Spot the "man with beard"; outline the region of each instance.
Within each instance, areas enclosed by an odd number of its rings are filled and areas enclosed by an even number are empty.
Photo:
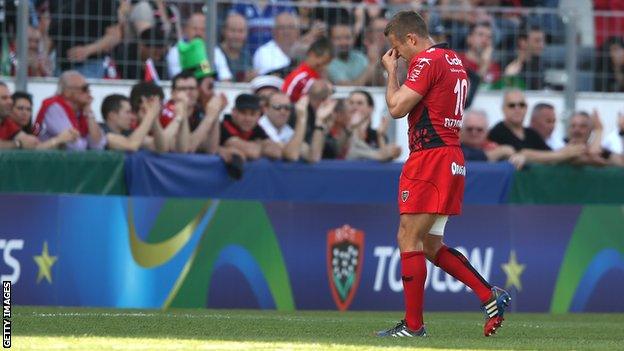
[[[330,38],[335,51],[335,56],[328,67],[328,77],[333,83],[337,85],[360,86],[369,84],[373,77],[376,66],[373,64],[378,61],[378,50],[370,46],[368,50],[368,57],[358,50],[353,49],[355,39],[353,34],[353,30],[351,26],[345,23],[340,23],[333,25],[330,29]]]

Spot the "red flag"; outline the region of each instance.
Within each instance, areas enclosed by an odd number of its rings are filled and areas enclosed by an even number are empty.
[[[160,80],[158,74],[158,73],[151,58],[150,58],[146,60],[145,65],[145,70],[144,81],[148,82],[152,82],[152,81],[156,84],[160,85]]]

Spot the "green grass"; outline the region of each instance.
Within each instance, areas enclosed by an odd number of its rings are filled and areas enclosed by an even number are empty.
[[[515,350],[619,350],[624,349],[624,314],[579,314],[557,315],[533,314],[509,314],[503,327],[494,337],[486,338],[482,335],[483,322],[481,313],[429,313],[425,315],[429,337],[411,339],[377,338],[372,335],[372,331],[392,327],[401,316],[399,312],[288,312],[245,310],[203,310],[186,309],[162,311],[155,310],[25,307],[15,306],[13,310],[13,348],[17,350],[315,350],[399,350],[419,348],[426,349]]]

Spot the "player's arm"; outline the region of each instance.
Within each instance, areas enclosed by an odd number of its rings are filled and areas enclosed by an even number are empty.
[[[400,86],[397,75],[397,62],[399,58],[398,51],[391,49],[386,52],[382,58],[382,63],[388,74],[386,96],[386,100],[389,112],[392,117],[396,119],[401,118],[408,114],[413,108],[422,98],[422,96],[411,89],[404,85]]]
[[[403,117],[407,115],[422,98],[422,96],[410,88],[404,85],[403,85],[394,92],[395,93],[390,94],[390,89],[387,90],[386,97],[388,108],[390,114],[394,119],[398,119]]]

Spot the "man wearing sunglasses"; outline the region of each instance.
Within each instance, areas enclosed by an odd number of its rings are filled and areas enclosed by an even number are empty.
[[[293,107],[288,96],[280,92],[272,94],[269,99],[265,115],[259,120],[259,124],[269,137],[273,141],[282,146],[283,150],[283,157],[287,160],[292,161],[296,161],[300,158],[301,147],[304,141],[307,118],[307,113],[297,115],[295,128],[293,129],[288,123],[293,111]]]
[[[66,71],[60,76],[58,86],[58,94],[43,101],[33,127],[33,132],[42,142],[51,139],[69,129],[74,128],[80,133],[80,137],[73,142],[65,144],[69,150],[103,149],[106,144],[106,140],[95,118],[91,105],[93,98],[83,75],[76,71]]]
[[[503,121],[500,122],[491,129],[488,135],[489,140],[500,145],[510,145],[517,151],[522,153],[526,158],[526,162],[545,163],[555,163],[564,162],[581,156],[586,153],[586,148],[581,145],[569,145],[557,151],[552,151],[539,134],[531,128],[524,127],[523,123],[527,110],[527,105],[524,93],[520,90],[514,89],[505,92],[503,100],[503,112],[504,116]]]

